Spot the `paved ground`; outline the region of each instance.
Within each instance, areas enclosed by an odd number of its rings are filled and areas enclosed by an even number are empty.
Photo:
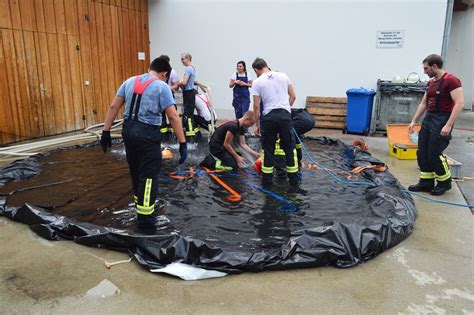
[[[129,258],[124,254],[104,249],[89,248],[70,242],[52,242],[39,238],[24,225],[0,217],[0,314],[35,313],[143,313],[218,314],[273,313],[312,314],[317,313],[386,314],[421,314],[438,313],[472,314],[474,310],[473,240],[473,217],[468,208],[440,205],[416,198],[419,213],[414,233],[405,241],[370,261],[350,269],[320,268],[244,274],[203,281],[187,282],[167,276],[150,274],[135,263],[119,265],[107,271],[102,264],[104,260],[116,261]],[[379,159],[386,161],[391,171],[404,186],[416,182],[418,174],[415,161],[403,161],[389,157],[387,140],[383,138],[366,138],[371,153]],[[474,136],[473,132],[463,131],[456,135],[450,152],[453,158],[469,163],[473,156],[464,156],[472,149],[463,137]],[[337,131],[314,130],[313,135],[329,135],[350,142],[357,136],[343,135]],[[443,199],[460,203],[466,202],[456,185]],[[464,114],[468,128],[473,128],[474,116]]]
[[[446,152],[447,155],[460,162],[463,164],[461,168],[461,176],[474,178],[474,112],[469,112],[462,112],[456,124],[453,134],[453,140]],[[466,200],[468,201],[468,204],[474,204],[474,180],[459,182],[457,183]],[[474,207],[470,210],[474,211]]]

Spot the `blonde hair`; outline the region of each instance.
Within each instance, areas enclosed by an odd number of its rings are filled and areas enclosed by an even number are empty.
[[[252,124],[255,123],[255,115],[253,111],[247,111],[243,116],[242,118],[244,119],[252,122]]]
[[[192,61],[192,57],[190,53],[184,53],[183,52],[182,57],[190,60],[191,61]]]

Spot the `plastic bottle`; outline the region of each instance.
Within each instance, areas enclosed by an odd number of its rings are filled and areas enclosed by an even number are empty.
[[[410,134],[410,142],[414,144],[418,144],[418,142],[419,132],[414,132]]]

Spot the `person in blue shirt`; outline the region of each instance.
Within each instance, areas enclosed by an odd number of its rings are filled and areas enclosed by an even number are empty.
[[[163,112],[166,114],[180,143],[180,158],[179,163],[183,163],[187,157],[187,146],[181,121],[175,107],[175,102],[170,89],[165,81],[171,70],[169,62],[163,58],[156,58],[150,65],[148,73],[129,78],[119,88],[111,104],[106,117],[100,142],[104,153],[108,152],[106,147],[111,147],[110,129],[120,109],[125,104],[122,134],[125,147],[127,160],[131,177],[137,214],[137,220],[139,228],[152,228],[157,226],[157,220],[155,214],[155,203],[158,193],[158,178],[162,160],[161,149],[161,134],[160,130],[162,122]]]
[[[182,79],[178,82],[178,86],[182,88],[183,96],[183,105],[184,109],[183,122],[186,137],[195,137],[195,135],[198,140],[200,137],[200,132],[195,123],[193,117],[195,106],[195,96],[197,92],[195,88],[196,70],[192,63],[192,56],[188,53],[183,53],[181,56],[181,61],[185,67],[185,71]]]

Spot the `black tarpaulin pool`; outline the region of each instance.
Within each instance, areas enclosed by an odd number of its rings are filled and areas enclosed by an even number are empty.
[[[301,186],[296,189],[289,187],[285,178],[269,189],[262,189],[259,176],[251,168],[229,173],[208,173],[197,166],[207,153],[207,144],[191,145],[189,160],[178,168],[176,160],[164,161],[160,181],[159,197],[162,210],[167,220],[153,235],[135,229],[135,211],[131,204],[131,186],[122,143],[114,144],[111,154],[104,155],[98,146],[84,146],[50,152],[14,162],[0,171],[0,214],[9,218],[29,225],[33,231],[50,240],[70,240],[90,246],[103,247],[129,252],[141,264],[150,269],[160,268],[173,262],[180,262],[200,267],[233,273],[247,271],[333,265],[340,267],[348,267],[369,259],[403,240],[412,232],[416,213],[412,197],[399,191],[402,187],[389,171],[377,172],[369,168],[358,174],[349,174],[354,167],[381,164],[368,153],[329,138],[308,138],[303,141],[311,157],[343,181],[367,182],[371,185],[343,184],[304,159]],[[241,202],[229,201],[229,192],[214,178],[216,177],[241,195]]]

